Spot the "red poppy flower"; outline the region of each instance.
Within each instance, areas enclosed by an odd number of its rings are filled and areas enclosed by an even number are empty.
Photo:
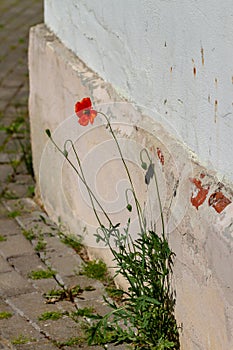
[[[88,125],[89,121],[92,125],[97,114],[97,110],[96,112],[93,108],[92,110],[92,105],[91,101],[89,97],[86,97],[79,101],[75,104],[75,112],[79,119],[78,121],[80,125],[84,126]]]

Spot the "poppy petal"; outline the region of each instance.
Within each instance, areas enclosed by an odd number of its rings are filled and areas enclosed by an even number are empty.
[[[87,98],[83,98],[82,100],[77,102],[75,105],[75,113],[79,116],[80,116],[80,112],[81,112],[85,109],[90,109],[92,105],[91,102],[90,98],[88,96]]]
[[[88,125],[89,121],[89,119],[88,115],[83,114],[79,119],[78,121],[80,125],[84,126]]]
[[[93,125],[94,120],[97,115],[97,112],[95,110],[91,110],[90,113],[89,117],[91,125],[92,123]]]

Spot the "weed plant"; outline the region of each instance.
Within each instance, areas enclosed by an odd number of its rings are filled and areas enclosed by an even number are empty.
[[[4,236],[0,234],[0,242],[3,242],[7,240],[8,239]]]
[[[81,242],[81,238],[76,237],[76,236],[71,234],[67,235],[66,235],[61,232],[59,234],[61,242],[72,248],[78,253],[83,249],[83,246]]]
[[[21,334],[16,338],[15,338],[10,342],[14,345],[28,344],[29,343],[36,342],[36,339],[34,338],[32,338],[22,334]]]
[[[53,278],[56,274],[56,272],[50,269],[46,270],[35,270],[31,271],[28,275],[29,278],[34,280],[45,279]]]
[[[7,319],[13,316],[14,315],[10,312],[0,312],[0,320],[3,319]]]
[[[93,122],[96,115],[101,115],[107,122],[107,127],[115,142],[129,181],[129,187],[126,192],[126,208],[131,212],[133,207],[128,201],[128,192],[132,192],[134,205],[138,216],[139,232],[137,232],[137,239],[133,240],[129,233],[130,223],[130,217],[126,226],[119,223],[113,223],[92,190],[87,183],[80,159],[71,139],[66,141],[62,150],[53,139],[50,130],[45,130],[48,136],[57,149],[65,158],[86,188],[89,196],[96,219],[99,225],[96,235],[97,242],[102,241],[110,250],[114,258],[116,269],[116,274],[121,274],[128,283],[128,290],[117,289],[122,298],[120,304],[104,299],[111,308],[110,312],[103,316],[97,315],[95,320],[87,330],[88,345],[98,344],[102,345],[108,343],[121,344],[119,343],[129,344],[136,350],[160,350],[171,349],[176,350],[180,349],[178,327],[174,316],[175,296],[171,286],[172,269],[175,255],[170,248],[166,234],[158,183],[155,171],[155,165],[146,149],[142,149],[140,155],[142,167],[145,171],[145,184],[148,185],[153,181],[156,191],[159,204],[162,231],[157,232],[147,225],[144,212],[138,200],[131,176],[117,139],[107,116],[101,112],[93,110],[89,97],[75,104],[75,110],[78,117],[79,124],[84,126]],[[76,158],[76,163],[71,161],[67,149],[68,142],[71,146],[71,150]],[[104,225],[100,217],[99,212],[106,218],[108,224]],[[146,157],[146,161],[142,158]]]
[[[45,312],[38,317],[38,319],[39,321],[54,320],[54,321],[59,319],[63,317],[63,316],[68,313],[66,313],[58,311],[49,311]]]
[[[102,281],[106,279],[107,277],[107,267],[105,263],[101,260],[94,260],[92,261],[87,261],[85,265],[83,267],[81,273],[82,274],[86,275],[88,277],[100,280]]]

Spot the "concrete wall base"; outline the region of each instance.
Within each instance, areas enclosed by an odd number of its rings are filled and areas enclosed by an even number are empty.
[[[76,146],[90,185],[94,189],[114,222],[126,222],[129,213],[125,210],[125,190],[128,185],[119,155],[109,132],[105,126],[104,119],[98,116],[93,124],[84,128],[78,124],[78,120],[74,113],[74,103],[84,97],[90,96],[96,109],[105,112],[109,115],[132,174],[136,190],[141,203],[147,202],[148,221],[155,223],[158,232],[161,228],[158,201],[151,183],[148,189],[144,181],[145,172],[140,166],[140,150],[146,147],[154,162],[159,184],[160,192],[170,245],[176,254],[174,270],[174,284],[177,296],[176,314],[178,323],[182,323],[181,342],[183,350],[216,350],[233,348],[233,257],[232,253],[233,241],[233,193],[231,185],[219,180],[214,172],[199,163],[194,155],[176,139],[174,130],[162,127],[160,123],[162,116],[155,112],[147,110],[145,106],[134,106],[123,100],[111,86],[94,73],[59,41],[44,25],[39,25],[31,29],[29,53],[30,87],[30,99],[29,103],[34,170],[37,182],[37,194],[51,218],[69,227],[71,232],[82,236],[91,256],[104,258],[108,265],[112,265],[110,253],[96,243],[94,235],[97,225],[87,194],[74,173],[46,136],[45,129],[50,129],[56,141],[62,149],[66,139],[72,139]],[[136,232],[135,209],[132,213],[132,235]],[[124,285],[124,281],[118,279],[118,283]]]

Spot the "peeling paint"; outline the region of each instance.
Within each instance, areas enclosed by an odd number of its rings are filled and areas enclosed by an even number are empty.
[[[163,155],[161,150],[159,150],[161,149],[157,147],[157,155],[159,159],[161,164],[164,165],[164,155]]]
[[[210,207],[211,206],[217,211],[215,212],[221,213],[225,208],[227,206],[231,203],[231,200],[230,200],[225,196],[224,195],[221,191],[216,191],[218,192],[213,193],[210,197],[208,202]]]
[[[199,179],[193,178],[189,180],[196,186],[196,188],[192,193],[191,198],[191,202],[194,207],[198,210],[199,206],[203,204],[208,194],[209,190],[209,186],[205,185],[206,186],[202,186],[202,182]]]

